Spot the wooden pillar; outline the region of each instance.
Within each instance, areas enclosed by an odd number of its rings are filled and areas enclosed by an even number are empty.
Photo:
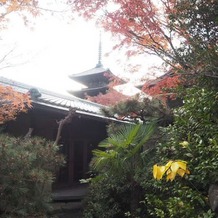
[[[68,175],[68,182],[67,182],[70,186],[73,182],[75,177],[74,172],[74,160],[75,162],[74,158],[75,160],[74,155],[75,152],[74,149],[75,151],[74,147],[75,145],[73,140],[71,136],[70,138],[69,151],[68,156],[69,154],[69,160],[68,173],[69,177]]]

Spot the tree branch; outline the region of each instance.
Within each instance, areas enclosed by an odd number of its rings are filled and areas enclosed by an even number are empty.
[[[63,119],[62,119],[58,122],[57,122],[59,126],[58,125],[58,129],[55,142],[54,141],[54,145],[58,145],[59,139],[60,141],[62,129],[65,124],[70,123],[72,119],[76,112],[76,110],[72,108],[70,108],[69,111],[68,115]]]

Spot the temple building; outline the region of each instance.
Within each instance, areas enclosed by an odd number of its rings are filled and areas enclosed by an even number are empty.
[[[86,95],[91,96],[96,96],[101,93],[104,94],[106,93],[109,87],[108,86],[110,82],[111,81],[109,80],[115,76],[108,68],[104,68],[101,61],[102,51],[101,40],[101,36],[100,38],[99,47],[98,62],[95,67],[86,71],[76,74],[71,74],[69,77],[73,80],[85,86],[86,87],[79,90],[74,91],[70,91],[71,94],[77,97],[84,99]]]

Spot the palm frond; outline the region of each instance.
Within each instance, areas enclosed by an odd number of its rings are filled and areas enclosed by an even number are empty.
[[[113,162],[117,157],[118,153],[114,150],[108,150],[104,151],[97,149],[93,151],[94,157],[92,160],[91,164],[94,169],[97,170],[101,170],[107,166],[111,166],[111,162],[112,164]]]
[[[123,148],[127,147],[130,143],[131,140],[134,135],[134,133],[132,133],[132,135],[130,130],[132,130],[133,126],[136,127],[136,125],[130,124],[125,124],[127,125],[123,125],[117,133],[115,134],[110,135],[109,137],[101,142],[100,141],[99,147],[107,148],[116,147],[123,147]]]
[[[139,154],[142,147],[150,138],[153,133],[155,128],[155,123],[144,125],[140,124],[134,125],[127,125],[122,128],[117,134],[112,135],[100,143],[99,147],[105,148],[107,150],[101,150],[97,149],[93,151],[94,157],[92,161],[92,166],[95,170],[99,171],[110,170],[115,170],[117,174],[122,169],[126,167],[131,165],[131,162],[137,161],[135,157]],[[127,169],[130,170],[132,169]]]
[[[139,152],[139,151],[146,143],[151,137],[154,132],[155,128],[155,123],[151,123],[146,125],[141,126],[139,133],[138,131],[138,136],[137,138],[138,142],[133,147],[133,149],[131,149],[128,155],[128,157],[129,157],[133,156]]]

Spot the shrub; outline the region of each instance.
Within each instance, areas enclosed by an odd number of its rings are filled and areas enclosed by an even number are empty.
[[[129,216],[135,217],[141,217],[140,202],[143,198],[143,191],[136,179],[137,172],[142,168],[143,162],[140,154],[143,150],[143,147],[148,144],[155,129],[155,124],[150,124],[144,125],[139,124],[135,125],[124,125],[115,133],[113,133],[106,139],[99,144],[99,148],[104,148],[104,150],[97,149],[93,151],[94,155],[91,164],[92,169],[99,175],[92,180],[89,194],[86,199],[84,217],[86,218],[103,217],[108,218],[119,217],[121,218]]]
[[[217,169],[218,161],[218,122],[217,118],[218,112],[218,95],[217,91],[211,88],[193,87],[187,89],[184,98],[184,105],[174,110],[174,123],[166,127],[159,127],[159,141],[156,146],[144,146],[145,151],[137,150],[133,159],[128,159],[128,155],[130,147],[127,146],[122,148],[131,136],[131,132],[126,132],[125,137],[118,137],[118,132],[112,135],[106,142],[103,147],[107,148],[106,152],[97,151],[93,160],[95,164],[100,177],[92,182],[87,200],[85,214],[87,218],[98,217],[117,217],[164,218],[168,217],[175,218],[179,217],[184,218],[190,217],[195,218],[214,218],[215,215],[210,208],[208,197],[208,190],[210,185],[218,182],[218,173]],[[186,174],[182,177],[176,176],[174,181],[166,181],[167,174],[162,179],[157,181],[152,176],[152,166],[155,164],[165,165],[169,160],[182,160],[186,161],[190,174]],[[136,203],[137,207],[131,207],[132,203]],[[134,195],[140,192],[140,198]],[[134,146],[138,143],[129,143]],[[139,138],[146,135],[142,134]],[[129,163],[137,163],[132,165]]]
[[[190,175],[185,175],[184,178],[176,178],[175,181],[167,183],[164,178],[162,181],[154,181],[152,185],[149,188],[154,192],[145,196],[145,203],[148,208],[149,212],[152,217],[185,217],[214,217],[215,215],[211,212],[208,200],[208,190],[210,185],[218,181],[218,173],[217,169],[218,161],[218,122],[217,118],[218,112],[218,92],[211,87],[209,88],[193,87],[186,90],[186,95],[184,98],[184,105],[174,111],[174,124],[162,129],[163,134],[166,138],[162,138],[161,142],[156,148],[156,154],[155,161],[161,164],[166,163],[170,160],[177,160],[181,159],[187,162],[190,171]],[[144,189],[148,188],[148,184],[144,181],[143,186]]]
[[[55,169],[65,162],[62,156],[58,154],[59,147],[52,144],[53,143],[41,138],[36,137],[28,139],[16,138],[2,134],[0,136],[0,193],[1,191],[0,200],[0,217],[27,217],[42,216],[51,209],[49,204],[51,200],[51,184],[54,178]]]

